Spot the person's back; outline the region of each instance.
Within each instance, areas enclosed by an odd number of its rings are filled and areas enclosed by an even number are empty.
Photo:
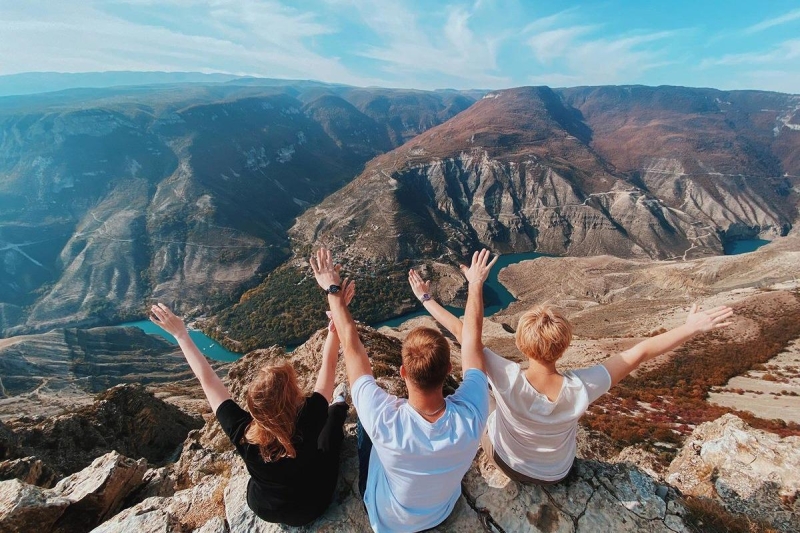
[[[371,376],[362,376],[353,387],[352,396],[362,427],[373,444],[368,465],[361,469],[369,472],[364,485],[364,501],[374,529],[378,531],[418,531],[437,526],[449,516],[461,493],[460,484],[478,449],[488,413],[488,387],[486,377],[480,370],[469,369],[456,393],[445,399],[445,406],[440,417],[431,423],[407,401],[388,394],[379,387]]]
[[[641,342],[630,349],[609,358],[599,365],[571,371],[558,372],[556,362],[568,348],[572,337],[572,326],[563,315],[549,306],[537,306],[521,316],[516,332],[516,346],[528,359],[529,366],[524,371],[518,363],[514,363],[484,348],[485,367],[497,406],[490,415],[482,445],[489,458],[509,477],[518,481],[536,483],[554,483],[567,476],[575,458],[578,421],[592,403],[643,363],[673,349],[696,334],[727,326],[733,311],[724,305],[701,313],[694,304],[684,325]],[[425,281],[412,269],[409,273],[410,286],[427,310],[459,340],[463,334],[461,321],[430,297],[430,281]]]
[[[451,369],[449,344],[440,332],[427,328],[416,328],[404,339],[400,372],[409,393],[409,400],[403,400],[387,393],[376,383],[366,350],[360,340],[353,320],[339,296],[341,279],[329,251],[323,248],[310,261],[317,282],[327,292],[334,323],[340,334],[352,399],[358,414],[359,489],[363,497],[372,528],[377,532],[415,532],[435,527],[447,518],[460,495],[460,482],[476,455],[488,412],[488,384],[484,368],[481,334],[483,315],[482,285],[496,259],[489,263],[489,252],[485,250],[474,254],[471,267],[461,266],[469,285],[461,354],[464,380],[456,392],[445,400],[442,386]]]

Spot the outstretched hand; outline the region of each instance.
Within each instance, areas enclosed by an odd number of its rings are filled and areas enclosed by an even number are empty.
[[[489,263],[489,258],[491,254],[486,248],[478,252],[474,252],[472,260],[472,264],[468,267],[462,264],[460,267],[462,273],[470,284],[477,283],[483,283],[488,277],[489,273],[499,257],[496,255]]]
[[[412,268],[409,272],[408,280],[414,294],[417,298],[421,300],[424,294],[430,294],[430,280],[424,282],[421,276],[414,270]]]
[[[686,325],[690,326],[695,332],[707,332],[716,329],[722,328],[731,325],[731,322],[725,322],[729,318],[735,313],[730,307],[724,306],[720,306],[707,311],[700,311],[697,304],[693,304],[690,309],[689,314],[686,320]]]
[[[341,279],[339,274],[340,266],[333,263],[331,251],[322,246],[310,259],[310,264],[316,280],[322,289],[327,290],[332,285],[341,285]]]
[[[172,335],[177,339],[188,334],[186,327],[183,321],[178,317],[164,304],[159,303],[151,306],[151,311],[150,320],[157,325]]]
[[[343,282],[343,286],[342,290],[345,301],[345,305],[349,305],[353,299],[355,295],[355,282],[348,279],[350,278],[345,278]],[[326,311],[326,315],[329,320],[328,328],[329,332],[336,332],[335,324],[332,319],[332,314],[330,311]]]

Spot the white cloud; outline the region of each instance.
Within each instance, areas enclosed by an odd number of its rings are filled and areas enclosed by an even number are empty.
[[[378,81],[353,74],[336,59],[314,52],[307,44],[307,40],[333,32],[334,28],[319,21],[316,15],[286,7],[276,2],[264,0],[172,0],[156,2],[149,0],[126,0],[109,3],[95,1],[60,3],[35,1],[13,4],[0,4],[0,66],[0,74],[30,71],[51,71],[68,72],[118,70],[212,71],[286,78],[310,78],[356,84],[368,84]],[[150,8],[159,10],[150,20],[126,18],[110,8],[128,4],[139,9]],[[206,29],[199,35],[194,34],[194,28]]]
[[[772,48],[765,51],[736,54],[728,54],[718,58],[707,58],[700,63],[700,68],[706,68],[714,66],[755,65],[766,65],[776,63],[784,63],[787,67],[791,65],[791,62],[800,60],[800,39],[790,39],[777,44]]]
[[[665,31],[622,36],[600,37],[592,37],[601,27],[590,25],[572,25],[537,32],[527,40],[537,60],[545,66],[556,65],[561,66],[558,71],[534,75],[529,78],[533,83],[576,84],[600,84],[631,83],[638,79],[646,71],[669,63],[663,44],[676,36],[678,31]],[[560,21],[560,17],[548,19],[548,26]]]
[[[800,9],[796,9],[783,15],[769,19],[767,19],[757,24],[751,26],[745,29],[745,33],[750,34],[760,32],[773,27],[791,22],[800,19]]]

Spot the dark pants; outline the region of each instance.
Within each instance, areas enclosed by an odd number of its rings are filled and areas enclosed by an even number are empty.
[[[372,448],[372,444],[371,440],[365,431],[359,419],[357,423],[357,445],[359,465],[359,491],[362,501],[364,496],[368,477],[369,463]]]
[[[322,429],[318,438],[318,449],[324,452],[334,454],[338,457],[344,438],[343,426],[346,419],[349,407],[345,402],[338,402],[329,406],[328,411],[328,416],[325,424]],[[337,460],[337,469],[338,467],[338,459]]]

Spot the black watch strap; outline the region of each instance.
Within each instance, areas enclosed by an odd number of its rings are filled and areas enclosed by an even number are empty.
[[[340,292],[341,290],[341,286],[337,285],[332,285],[327,289],[325,291],[326,294],[336,294]]]

